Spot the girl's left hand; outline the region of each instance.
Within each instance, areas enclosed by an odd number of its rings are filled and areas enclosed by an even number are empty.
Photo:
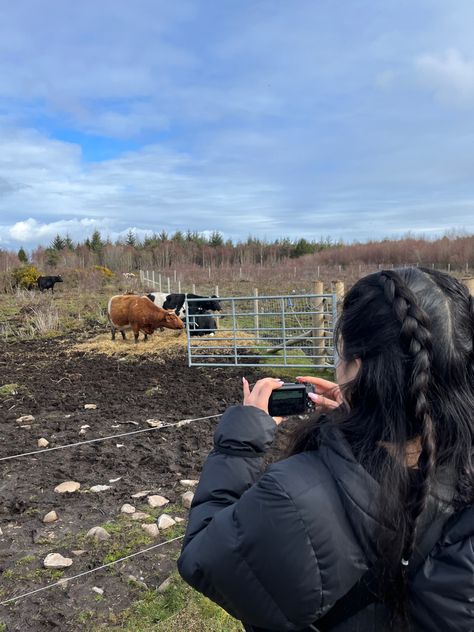
[[[273,390],[281,387],[285,383],[281,380],[273,378],[264,378],[257,381],[251,391],[250,386],[246,378],[242,378],[243,385],[244,405],[253,406],[262,410],[268,414],[268,405],[270,396]],[[274,421],[279,424],[283,421],[284,417],[273,417]]]

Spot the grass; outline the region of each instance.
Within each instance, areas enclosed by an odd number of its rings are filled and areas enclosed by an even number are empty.
[[[169,589],[163,594],[153,590],[148,590],[124,612],[113,617],[115,621],[94,627],[91,632],[119,631],[132,632],[204,632],[243,632],[241,624],[216,605],[184,583],[178,576],[174,575]]]
[[[17,394],[19,389],[19,385],[15,383],[11,383],[13,384],[7,384],[0,386],[0,396],[4,396],[15,395]]]

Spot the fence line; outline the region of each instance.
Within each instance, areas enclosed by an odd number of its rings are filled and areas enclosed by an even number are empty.
[[[0,602],[0,607],[8,604],[49,589],[55,587],[66,584],[69,582],[112,566],[116,564],[148,552],[152,550],[179,540],[183,539],[185,535],[181,535],[161,543],[149,547],[140,551],[128,555],[111,562],[102,565],[93,569],[90,569],[70,577],[63,578],[54,583],[42,587],[16,596]]]
[[[154,431],[176,426],[188,424],[192,422],[210,419],[220,417],[222,413],[191,419],[186,419],[170,423],[157,427],[153,427],[136,430],[125,433],[121,433],[104,437],[100,437],[92,439],[74,443],[57,446],[50,448],[41,449],[29,452],[12,455],[0,458],[0,462],[38,454],[43,454],[48,452],[90,444],[137,434]]]

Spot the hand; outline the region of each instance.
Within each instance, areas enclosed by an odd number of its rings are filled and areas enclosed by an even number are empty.
[[[244,405],[257,407],[268,414],[268,409],[269,399],[272,391],[282,386],[284,382],[282,380],[271,378],[264,378],[257,381],[254,386],[252,391],[250,390],[250,386],[246,378],[242,378],[243,385]],[[275,423],[279,424],[283,421],[284,417],[273,417]]]
[[[318,406],[330,409],[334,409],[340,406],[343,402],[343,397],[340,388],[338,384],[324,379],[310,376],[300,376],[295,379],[299,382],[305,382],[314,385],[316,390],[316,394],[309,392],[308,397]]]

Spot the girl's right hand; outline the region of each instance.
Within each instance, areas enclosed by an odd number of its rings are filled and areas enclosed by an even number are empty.
[[[296,378],[296,382],[303,382],[311,384],[315,386],[316,393],[309,393],[308,396],[315,405],[318,406],[330,409],[338,408],[343,402],[343,397],[340,388],[338,384],[324,379],[311,376],[301,376]]]

